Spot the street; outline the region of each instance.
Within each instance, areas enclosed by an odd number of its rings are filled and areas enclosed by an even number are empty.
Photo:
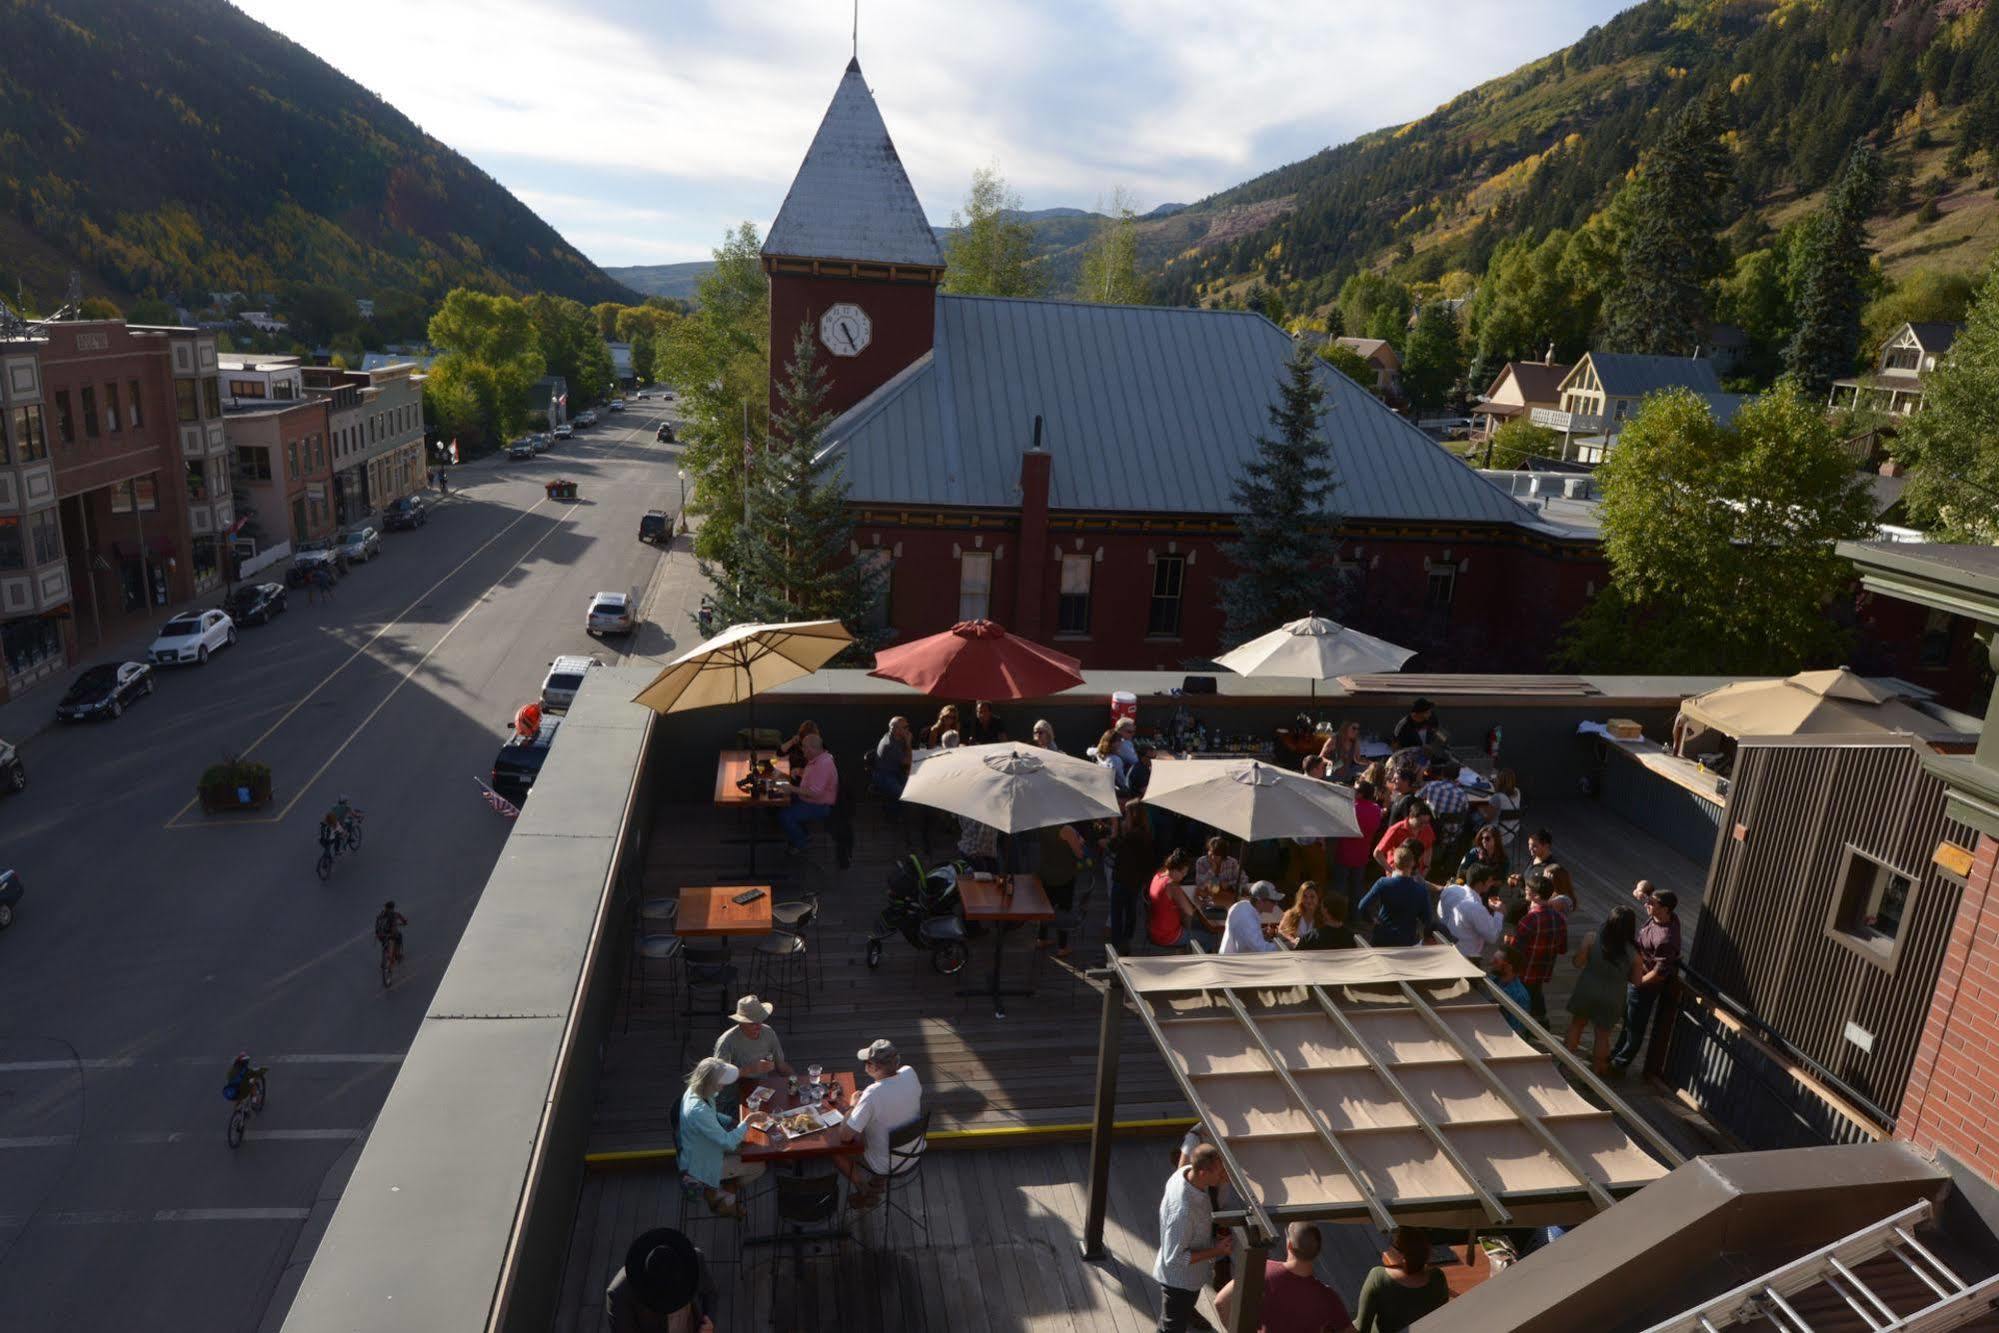
[[[329,1173],[360,1141],[386,1093],[511,826],[478,792],[516,707],[536,696],[550,659],[560,653],[663,660],[693,641],[699,577],[684,541],[670,554],[635,538],[645,509],[678,510],[677,450],[652,438],[664,405],[647,399],[530,462],[486,460],[453,470],[453,488],[421,530],[384,534],[384,550],[315,604],[294,588],[288,613],[240,636],[205,667],[160,670],[157,691],[117,720],[19,735],[29,787],[0,805],[0,865],[18,869],[29,888],[12,927],[0,935],[0,1329],[257,1330]],[[201,769],[232,753],[270,764],[276,799],[257,813],[205,816],[192,798]],[[237,1151],[225,1144],[224,1074],[239,1049],[270,1068],[268,1104]],[[364,844],[321,883],[314,872],[316,822],[342,793],[367,813]],[[590,639],[583,622],[593,592],[641,588],[644,625],[628,642]],[[382,989],[370,924],[389,897],[407,917],[407,960],[392,990]],[[541,483],[559,476],[579,482],[577,502],[548,501]]]

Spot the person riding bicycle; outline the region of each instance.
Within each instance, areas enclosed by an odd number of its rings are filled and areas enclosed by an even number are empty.
[[[328,812],[324,822],[327,827],[336,829],[352,842],[354,828],[359,811],[352,805],[349,797],[342,793]]]
[[[393,900],[385,901],[383,908],[375,919],[374,929],[375,937],[379,943],[392,943],[392,961],[397,964],[402,963],[403,937],[401,928],[408,924],[406,917],[399,913]]]
[[[225,1099],[233,1101],[250,1098],[254,1093],[256,1086],[264,1082],[267,1072],[267,1067],[252,1065],[247,1050],[239,1053],[232,1063],[223,1092]]]

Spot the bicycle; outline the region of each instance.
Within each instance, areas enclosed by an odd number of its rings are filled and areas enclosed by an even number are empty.
[[[265,1074],[261,1070],[252,1074],[248,1082],[247,1095],[238,1098],[232,1110],[228,1124],[227,1139],[228,1145],[233,1149],[239,1146],[244,1138],[250,1119],[264,1108],[266,1096]]]
[[[383,989],[391,988],[398,960],[393,936],[381,939],[380,975]]]
[[[358,851],[361,841],[364,813],[357,809],[350,811],[349,816],[342,826],[348,851]]]
[[[316,865],[316,873],[322,881],[330,880],[334,865],[341,849],[344,839],[337,837],[322,839]]]

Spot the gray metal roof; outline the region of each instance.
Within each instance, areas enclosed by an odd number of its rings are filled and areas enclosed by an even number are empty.
[[[1704,358],[1590,352],[1588,356],[1608,397],[1638,397],[1675,387],[1685,387],[1703,395],[1721,393],[1721,386],[1712,361]]]
[[[881,115],[855,60],[850,62],[761,250],[764,255],[851,260],[942,267],[945,261],[933,231],[898,156]]]
[[[1963,327],[1962,323],[1948,322],[1913,322],[1908,325],[1922,350],[1929,354],[1940,356],[1947,352]]]
[[[938,294],[933,349],[831,423],[826,454],[842,462],[852,499],[865,502],[1005,507],[1018,503],[1021,454],[1031,446],[1035,415],[1044,418],[1044,445],[1052,454],[1051,509],[1232,514],[1231,492],[1268,424],[1293,341],[1261,314],[1181,308],[1119,306]],[[1334,507],[1352,517],[1522,524],[1528,516],[1514,501],[1345,376],[1321,364],[1329,407],[1324,422],[1340,484]]]

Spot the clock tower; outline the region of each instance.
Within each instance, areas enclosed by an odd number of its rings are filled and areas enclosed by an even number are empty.
[[[771,400],[776,406],[777,388],[801,324],[811,329],[828,375],[827,410],[841,413],[932,349],[936,292],[944,271],[945,259],[855,59],[850,62],[761,250],[770,286]]]

